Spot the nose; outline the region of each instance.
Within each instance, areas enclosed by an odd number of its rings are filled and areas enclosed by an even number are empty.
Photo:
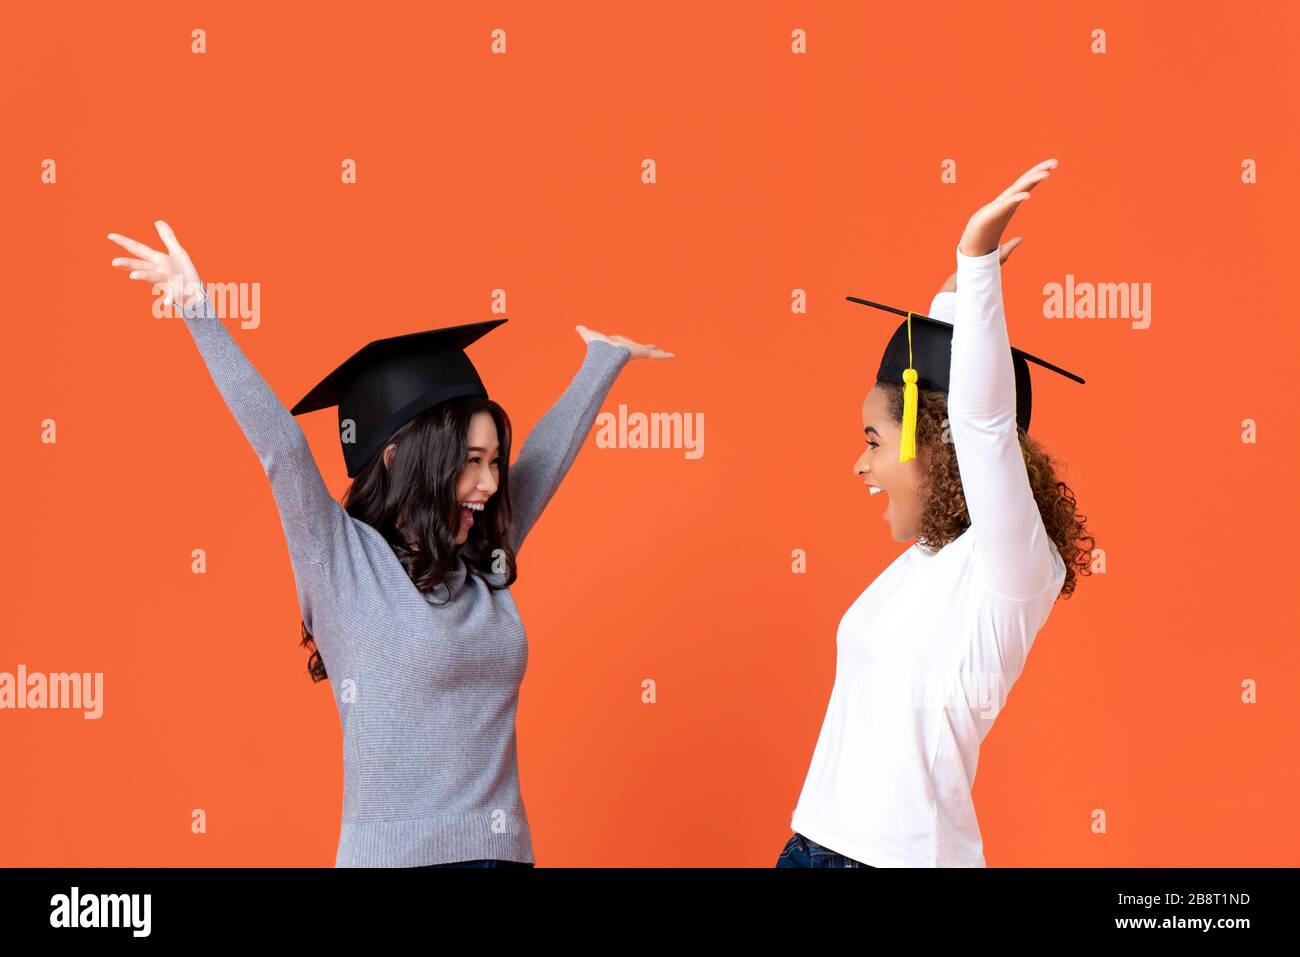
[[[869,464],[869,460],[870,450],[868,449],[862,453],[855,462],[853,468],[854,474],[865,478],[870,471]]]
[[[490,496],[496,493],[498,483],[492,472],[490,466],[485,465],[480,467],[478,479],[476,483],[476,489],[487,496]]]

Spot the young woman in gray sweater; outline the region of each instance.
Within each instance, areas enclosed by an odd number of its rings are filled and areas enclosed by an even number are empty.
[[[509,589],[516,577],[515,555],[579,452],[606,394],[629,358],[672,358],[657,347],[576,327],[586,344],[585,359],[568,388],[529,434],[516,461],[510,466],[510,423],[503,409],[483,395],[468,395],[442,402],[405,421],[363,465],[340,503],[329,494],[300,425],[252,366],[217,315],[195,268],[168,225],[156,222],[166,253],[114,233],[108,236],[130,254],[112,261],[136,279],[164,286],[167,302],[181,302],[185,322],[220,393],[261,462],[277,505],[294,572],[313,678],[330,678],[344,738],[344,795],[336,866],[393,866],[534,864],[530,829],[518,782],[515,721],[519,690],[527,662],[527,638]]]

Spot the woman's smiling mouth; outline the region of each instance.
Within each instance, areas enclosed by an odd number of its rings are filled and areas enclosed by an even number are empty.
[[[485,508],[487,502],[476,500],[469,500],[460,503],[460,510],[463,524],[468,527],[472,527],[475,523],[474,516],[476,512],[482,512]]]

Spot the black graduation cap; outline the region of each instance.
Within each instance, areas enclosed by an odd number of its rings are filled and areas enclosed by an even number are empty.
[[[464,348],[508,320],[503,318],[403,335],[370,342],[330,373],[290,410],[293,416],[337,405],[342,446],[348,477],[354,477],[400,427],[410,419],[442,401],[468,395],[489,396]],[[354,442],[342,441],[344,423],[351,420],[354,425]]]
[[[953,327],[951,323],[847,295],[847,300],[906,317],[896,330],[886,347],[876,380],[905,384],[903,438],[900,449],[900,462],[914,457],[915,387],[944,392],[949,388]],[[1018,425],[1027,432],[1031,416],[1032,396],[1028,363],[1032,362],[1082,384],[1086,381],[1079,376],[1020,349],[1011,347],[1016,390],[1016,417]]]

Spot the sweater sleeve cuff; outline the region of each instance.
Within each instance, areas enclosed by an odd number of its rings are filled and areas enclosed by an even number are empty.
[[[630,360],[631,354],[630,349],[600,340],[592,340],[587,343],[587,359],[605,365],[620,368]]]
[[[214,308],[206,293],[206,289],[200,281],[198,296],[190,306],[181,308],[182,314],[185,319],[208,318],[216,318]]]

